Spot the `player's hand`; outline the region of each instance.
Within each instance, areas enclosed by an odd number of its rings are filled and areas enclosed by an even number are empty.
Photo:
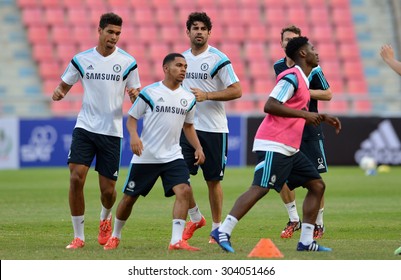
[[[130,146],[133,153],[138,156],[141,156],[143,149],[143,144],[139,137],[135,136],[131,136],[130,141]]]
[[[65,93],[62,90],[60,86],[57,86],[53,93],[52,98],[53,101],[58,101],[64,98],[65,97]]]
[[[317,126],[323,121],[323,116],[317,113],[313,112],[309,112],[305,111],[306,117],[305,116],[306,124],[311,124]]]
[[[133,88],[131,88],[127,90],[127,92],[129,96],[131,103],[134,103],[139,94],[140,90],[139,88],[135,89]]]
[[[196,163],[195,161],[194,165],[199,165],[203,164],[205,160],[205,156],[203,152],[203,149],[201,148],[197,149],[196,149],[194,154],[195,156]]]
[[[340,132],[341,128],[341,124],[340,120],[336,117],[324,114],[323,116],[324,120],[324,122],[334,127],[336,131],[336,135],[337,134]]]
[[[386,44],[382,46],[380,50],[380,54],[383,60],[387,61],[390,60],[394,59],[394,51],[391,45]]]
[[[190,88],[193,94],[195,95],[196,99],[197,102],[201,102],[206,100],[208,99],[208,95],[207,92],[204,92],[198,88]]]

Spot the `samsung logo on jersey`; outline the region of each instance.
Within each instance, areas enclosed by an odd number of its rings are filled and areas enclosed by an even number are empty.
[[[188,112],[185,109],[177,107],[167,106],[159,106],[159,105],[155,107],[155,111],[158,112],[170,113],[177,114],[185,115]]]
[[[120,81],[121,78],[120,75],[111,74],[101,73],[86,73],[86,79],[97,80],[107,80],[116,81]]]
[[[199,73],[191,72],[187,72],[186,74],[186,78],[189,79],[207,79],[208,76],[207,73]]]

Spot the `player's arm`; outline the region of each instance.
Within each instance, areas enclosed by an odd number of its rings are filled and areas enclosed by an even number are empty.
[[[332,92],[330,88],[329,88],[325,90],[317,89],[309,89],[311,98],[316,99],[314,100],[329,101],[332,99]]]
[[[60,83],[55,89],[52,96],[52,100],[57,101],[58,101],[64,98],[68,92],[72,87],[72,85],[69,85],[63,81],[60,82]]]
[[[209,92],[205,92],[198,88],[191,88],[192,93],[195,95],[196,99],[197,102],[201,102],[206,100],[223,101],[227,101],[236,99],[241,97],[242,95],[242,89],[240,83],[241,82],[237,82],[233,84],[232,84],[225,89],[220,91]]]
[[[139,156],[142,154],[143,149],[143,145],[137,131],[137,119],[130,115],[128,115],[128,117],[126,125],[128,131],[130,135],[130,146],[133,153]]]
[[[386,44],[381,47],[380,54],[385,63],[389,65],[394,71],[400,75],[401,75],[401,62],[395,59],[394,52],[393,48],[389,45]]]
[[[203,152],[203,149],[198,138],[193,124],[191,123],[184,123],[183,128],[184,135],[195,150],[194,156],[195,155],[196,160],[195,165],[199,165],[204,163],[205,159],[205,156]]]

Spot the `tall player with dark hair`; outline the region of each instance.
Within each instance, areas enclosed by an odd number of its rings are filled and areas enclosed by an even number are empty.
[[[64,98],[74,84],[79,81],[83,84],[84,92],[82,104],[72,136],[72,141],[68,158],[70,174],[69,202],[74,234],[74,240],[65,248],[70,249],[82,248],[85,244],[84,223],[85,204],[84,195],[84,188],[86,177],[93,160],[96,156],[96,164],[95,168],[99,175],[100,196],[102,209],[100,215],[100,222],[98,240],[99,244],[104,245],[107,241],[111,234],[111,211],[116,199],[115,185],[119,174],[121,147],[123,132],[122,122],[123,116],[123,103],[126,90],[132,101],[139,92],[140,82],[135,58],[116,46],[121,34],[122,26],[122,18],[114,13],[106,13],[101,16],[98,29],[99,38],[97,46],[74,56],[61,78],[62,80],[55,90],[52,97],[53,101],[59,101]]]
[[[314,126],[310,124],[306,124],[303,132],[300,150],[309,158],[319,173],[324,173],[328,170],[326,158],[324,150],[324,137],[321,125]],[[318,101],[329,101],[332,97],[332,92],[320,66],[319,65],[311,71],[308,77],[310,83],[309,90],[311,97],[309,107],[309,111],[314,112],[318,112]],[[291,238],[295,230],[301,229],[301,224],[296,205],[295,196],[295,192],[290,190],[285,183],[280,194],[289,215],[289,221],[284,229],[281,233],[281,238]],[[281,34],[281,45],[284,51],[288,43],[292,38],[301,36],[301,30],[297,27],[292,25],[282,29]],[[323,196],[320,206],[314,230],[314,239],[322,238],[324,231],[323,215],[324,211],[324,198]],[[274,63],[274,69],[277,77],[282,72],[294,66],[295,62],[287,56]]]
[[[334,126],[338,134],[341,128],[341,124],[338,118],[323,114],[308,111],[308,106],[310,101],[309,84],[307,77],[318,64],[318,55],[306,37],[298,37],[289,41],[286,50],[286,55],[292,59],[296,65],[280,74],[277,78],[277,83],[269,96],[264,108],[266,115],[258,129],[254,140],[253,151],[257,153],[258,163],[255,168],[253,181],[251,187],[237,199],[233,207],[222,224],[220,228],[214,230],[211,235],[218,243],[223,250],[234,253],[230,240],[233,229],[241,218],[263,197],[272,189],[280,192],[283,185],[286,181],[290,190],[301,186],[308,190],[304,200],[302,229],[300,239],[297,246],[297,251],[331,251],[331,249],[317,244],[313,239],[313,230],[321,199],[325,189],[325,184],[317,170],[306,156],[299,150],[301,143],[303,130],[305,123],[316,125],[324,122]]]
[[[211,20],[205,12],[194,12],[189,15],[186,24],[186,32],[191,44],[191,48],[183,53],[188,63],[186,78],[183,82],[184,86],[192,91],[196,98],[197,104],[195,115],[194,125],[206,157],[205,163],[201,166],[208,189],[212,221],[211,231],[221,225],[223,198],[223,191],[221,183],[223,179],[227,160],[228,126],[224,103],[241,97],[242,91],[240,83],[229,58],[223,52],[208,44],[209,37],[211,36],[212,24]],[[201,214],[195,201],[192,196],[189,211],[190,220],[187,224],[183,236],[186,240],[192,237],[194,231],[206,224],[206,220]],[[184,157],[190,170],[191,175],[197,174],[199,166],[194,165],[194,150],[183,135],[181,141]],[[209,239],[209,243],[214,243],[214,239]]]

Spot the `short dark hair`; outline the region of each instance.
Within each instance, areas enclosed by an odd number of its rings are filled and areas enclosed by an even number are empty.
[[[169,53],[163,60],[163,66],[164,66],[169,63],[175,60],[176,57],[181,57],[185,59],[185,58],[182,54],[178,53]]]
[[[205,25],[209,31],[212,29],[212,23],[210,17],[204,12],[192,12],[188,17],[186,24],[187,30],[190,30],[192,25],[197,21],[204,23]]]
[[[103,15],[100,17],[99,26],[102,30],[103,29],[109,25],[114,25],[119,26],[121,27],[123,22],[122,18],[116,14],[110,12],[110,13],[101,14]]]
[[[290,25],[286,27],[284,27],[281,31],[281,41],[283,40],[283,36],[285,32],[291,32],[296,34],[300,36],[302,36],[301,31],[301,29],[294,25]]]
[[[286,47],[285,51],[286,55],[294,61],[295,61],[298,56],[298,51],[304,46],[308,44],[309,40],[307,37],[301,36],[299,37],[295,37],[290,40],[289,41]]]

